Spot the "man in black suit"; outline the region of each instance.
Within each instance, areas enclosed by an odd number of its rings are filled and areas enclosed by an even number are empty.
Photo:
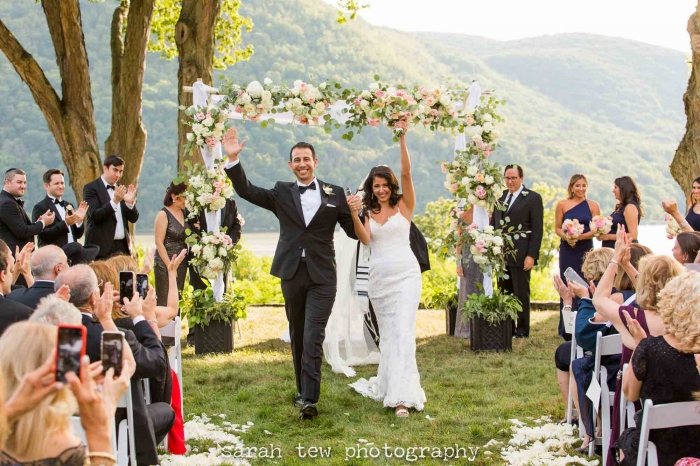
[[[515,255],[507,255],[507,270],[509,278],[499,280],[498,285],[501,289],[510,292],[518,298],[522,305],[522,311],[518,313],[518,318],[514,330],[514,338],[528,338],[530,331],[530,277],[532,268],[536,265],[539,255],[543,232],[543,204],[541,196],[534,191],[528,189],[523,185],[524,175],[522,167],[514,164],[506,165],[504,175],[507,189],[500,198],[506,207],[506,211],[496,210],[491,219],[491,225],[498,229],[512,227],[529,233],[514,240]]]
[[[274,189],[264,189],[249,183],[238,159],[246,141],[239,143],[236,130],[232,127],[225,136],[223,144],[230,162],[224,167],[238,195],[249,202],[273,212],[279,220],[280,234],[271,269],[271,274],[280,278],[287,317],[289,322],[297,391],[295,405],[300,407],[300,418],[312,418],[318,414],[316,407],[320,394],[322,355],[322,345],[325,335],[325,328],[334,303],[337,285],[333,236],[336,224],[340,224],[348,236],[356,239],[349,204],[341,187],[322,182],[315,177],[314,170],[318,163],[313,145],[301,142],[291,148],[288,165],[297,178],[294,182],[276,182]],[[359,207],[361,201],[358,196],[352,196],[353,206]]]
[[[40,247],[48,244],[52,244],[62,247],[68,243],[76,241],[81,238],[84,232],[84,220],[88,206],[85,201],[81,202],[77,211],[70,202],[63,200],[65,189],[65,182],[64,173],[58,169],[50,169],[43,176],[44,185],[47,195],[44,199],[35,205],[32,212],[32,218],[36,222],[44,212],[50,211],[55,215],[55,221],[38,235],[38,243]]]
[[[132,320],[130,328],[124,329],[116,326],[111,316],[113,301],[106,293],[100,298],[97,277],[88,265],[77,265],[60,274],[56,279],[55,286],[56,291],[63,285],[68,285],[71,293],[70,302],[80,310],[83,316],[82,323],[87,328],[87,345],[86,352],[92,362],[101,360],[100,342],[103,330],[110,331],[122,331],[132,351],[136,365],[131,381],[131,392],[134,414],[134,429],[136,444],[137,465],[151,465],[158,464],[157,444],[161,442],[172,427],[174,420],[174,412],[168,402],[157,401],[146,406],[141,379],[165,380],[170,370],[166,351],[151,327],[152,316],[147,320],[144,316],[142,300],[137,298],[125,306]]]
[[[34,310],[36,309],[40,300],[46,296],[54,293],[54,283],[58,274],[69,267],[67,256],[60,247],[52,245],[48,245],[38,249],[32,256],[31,261],[31,271],[34,278],[34,284],[28,288],[18,288],[12,291],[6,298],[23,304]]]
[[[5,296],[9,295],[11,289],[13,277],[14,259],[9,249],[4,241],[0,240],[0,336],[13,323],[29,319],[32,313],[32,309],[20,303],[6,299]]]
[[[48,209],[32,223],[24,209],[24,202],[20,199],[26,192],[26,173],[20,169],[12,168],[5,173],[4,180],[4,188],[0,194],[0,239],[4,240],[13,255],[28,243],[34,243],[34,237],[39,234],[53,223],[55,218],[53,212]],[[20,278],[19,285],[25,285],[24,279]]]
[[[110,155],[105,160],[103,166],[103,176],[85,185],[83,192],[83,198],[88,204],[86,237],[85,244],[96,245],[101,249],[96,259],[100,260],[119,254],[132,255],[132,244],[128,223],[136,223],[140,214],[136,207],[136,188],[132,185],[127,186],[117,184],[123,173],[124,161],[116,155]]]

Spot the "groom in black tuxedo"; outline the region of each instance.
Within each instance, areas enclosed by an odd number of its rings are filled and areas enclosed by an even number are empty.
[[[287,317],[289,322],[297,391],[295,406],[300,407],[300,417],[307,419],[318,415],[316,407],[320,394],[322,355],[322,345],[325,335],[325,328],[335,300],[337,286],[333,238],[336,222],[340,224],[348,236],[356,239],[348,201],[340,187],[322,182],[314,176],[314,170],[318,163],[313,146],[303,142],[297,143],[291,150],[288,164],[298,180],[292,182],[278,181],[272,189],[266,189],[255,186],[248,181],[238,157],[246,142],[239,143],[236,130],[232,128],[225,135],[223,143],[229,162],[225,168],[237,194],[244,199],[275,214],[279,221],[280,235],[270,274],[280,278]],[[349,198],[358,209],[361,201],[357,195]]]
[[[507,189],[499,199],[506,207],[506,211],[496,210],[491,219],[491,225],[498,229],[512,226],[517,230],[531,232],[513,241],[516,255],[506,255],[508,279],[499,279],[498,284],[499,288],[516,296],[522,304],[522,311],[518,313],[518,319],[513,332],[515,338],[529,338],[530,326],[530,280],[531,270],[537,262],[541,245],[543,232],[543,204],[541,196],[534,191],[527,189],[523,184],[524,176],[523,169],[518,165],[512,164],[506,166],[504,174]]]

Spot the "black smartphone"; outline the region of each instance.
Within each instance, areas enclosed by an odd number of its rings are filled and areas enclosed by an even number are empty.
[[[124,305],[124,298],[129,298],[127,299],[132,300],[134,295],[135,279],[134,272],[128,271],[120,271],[119,276],[120,303]]]
[[[136,288],[137,292],[140,297],[145,299],[148,291],[148,274],[136,274]]]
[[[60,382],[67,383],[65,376],[68,372],[74,372],[79,378],[80,374],[80,365],[81,359],[85,354],[86,348],[86,330],[84,326],[78,325],[62,324],[58,326],[56,359],[55,362],[55,379]]]
[[[124,341],[124,333],[117,331],[103,331],[101,338],[101,359],[103,367],[103,373],[106,373],[109,368],[113,368],[115,377],[120,377],[122,366],[122,353]]]
[[[352,189],[348,186],[347,186],[344,188],[346,196],[352,196],[353,194]]]

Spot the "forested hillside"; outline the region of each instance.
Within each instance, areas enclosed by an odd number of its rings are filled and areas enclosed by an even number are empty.
[[[501,129],[503,146],[494,157],[503,162],[515,161],[526,168],[526,184],[542,181],[563,187],[571,174],[581,172],[589,176],[592,197],[600,202],[605,212],[613,208],[612,179],[625,173],[634,177],[641,187],[647,214],[645,223],[662,221],[659,199],[672,195],[682,197],[667,168],[685,127],[682,99],[689,73],[683,53],[621,39],[579,34],[558,35],[507,42],[453,34],[414,34],[374,27],[360,20],[338,26],[334,8],[319,0],[243,0],[242,14],[252,17],[255,29],[243,39],[255,47],[253,59],[230,68],[224,74],[241,82],[268,77],[278,82],[306,78],[337,80],[346,86],[365,87],[376,73],[384,79],[407,84],[438,84],[446,75],[468,82],[478,78],[483,88],[492,88],[509,102],[503,111],[507,121]],[[398,150],[387,129],[369,129],[350,143],[341,139],[341,132],[328,135],[317,129],[297,126],[259,128],[258,124],[244,123],[241,130],[248,143],[242,159],[253,183],[270,187],[276,179],[291,179],[286,163],[289,146],[300,139],[316,144],[319,159],[318,178],[335,183],[357,185],[372,166],[381,163],[398,166]],[[139,206],[142,213],[137,230],[149,231],[167,185],[176,173],[176,64],[149,54],[144,90],[144,122],[148,131],[148,144],[139,187]],[[0,167],[20,166],[29,171],[30,187],[27,198],[29,208],[44,194],[39,176],[48,168],[61,165],[57,147],[31,95],[4,56],[0,57]],[[111,106],[110,85],[109,25],[115,1],[109,0],[99,4],[83,3],[83,21],[90,62],[99,138],[102,143],[108,135]],[[0,17],[30,52],[34,54],[60,92],[54,56],[41,6],[29,0],[0,3]],[[442,185],[444,178],[436,162],[450,157],[453,142],[450,137],[421,130],[410,133],[409,140],[420,207],[446,193]],[[240,201],[248,232],[277,229],[273,216]]]

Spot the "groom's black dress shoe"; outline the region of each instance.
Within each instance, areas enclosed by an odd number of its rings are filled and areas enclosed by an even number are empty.
[[[301,409],[302,408],[304,404],[303,399],[301,395],[297,395],[294,400],[294,404],[293,402],[294,407]]]
[[[307,401],[303,403],[303,405],[300,411],[299,417],[305,420],[310,420],[317,416],[318,412],[315,404]]]

